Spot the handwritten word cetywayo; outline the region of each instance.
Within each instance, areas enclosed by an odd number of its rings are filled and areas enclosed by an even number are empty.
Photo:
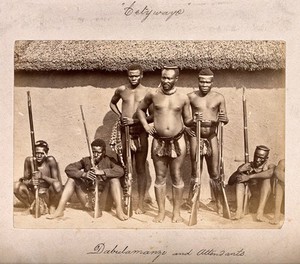
[[[138,16],[142,18],[140,22],[143,22],[151,16],[164,17],[166,22],[172,18],[172,17],[182,15],[185,11],[185,9],[167,10],[155,10],[151,8],[146,5],[141,8],[136,7],[136,1],[134,1],[128,6],[123,3],[121,4],[126,7],[124,7],[124,15],[128,17],[131,16]]]

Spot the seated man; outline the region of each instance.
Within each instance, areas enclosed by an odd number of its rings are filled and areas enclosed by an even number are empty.
[[[275,199],[275,209],[274,218],[269,222],[272,224],[279,224],[280,222],[280,218],[282,202],[284,197],[285,177],[285,160],[283,159],[281,160],[280,160],[278,164],[274,170],[274,177],[276,182]]]
[[[65,171],[68,177],[68,179],[66,183],[58,206],[55,212],[47,217],[48,219],[52,219],[63,216],[66,203],[67,203],[75,191],[79,200],[85,209],[89,210],[93,210],[94,206],[93,203],[95,187],[93,183],[97,176],[99,179],[99,196],[103,190],[106,184],[109,183],[113,200],[115,204],[117,217],[122,221],[127,220],[127,216],[123,212],[121,200],[121,187],[119,179],[124,175],[124,171],[122,167],[118,165],[114,159],[105,155],[106,147],[105,142],[101,139],[96,139],[91,144],[95,167],[92,169],[91,157],[87,157],[83,158],[79,161],[70,164],[66,167]]]
[[[243,206],[245,187],[245,183],[247,183],[249,187],[251,194],[252,199],[255,198],[259,198],[259,202],[256,217],[257,221],[268,221],[268,219],[263,215],[265,206],[269,196],[271,192],[271,180],[275,166],[274,164],[267,165],[269,150],[266,146],[261,145],[256,147],[254,154],[253,162],[243,164],[233,173],[229,179],[228,184],[232,185],[236,183],[236,193],[237,209],[236,214],[234,219],[238,220],[243,217]]]
[[[26,157],[24,164],[24,176],[18,181],[14,183],[14,193],[17,198],[28,208],[30,208],[30,212],[33,213],[35,204],[34,200],[35,198],[35,190],[34,186],[37,186],[39,191],[38,192],[41,199],[40,206],[40,214],[47,214],[49,207],[50,213],[54,212],[58,204],[62,190],[62,186],[57,162],[53,156],[48,156],[49,147],[46,141],[40,140],[35,143],[36,160],[35,158],[38,171],[34,171],[33,157]]]

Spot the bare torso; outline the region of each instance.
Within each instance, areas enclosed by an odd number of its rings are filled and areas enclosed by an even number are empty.
[[[137,108],[138,104],[142,101],[146,94],[148,89],[145,87],[141,85],[139,85],[139,86],[135,88],[131,88],[128,86],[123,86],[118,89],[120,89],[119,93],[120,97],[122,100],[122,117],[128,117],[133,118]]]
[[[182,116],[183,108],[186,102],[186,95],[177,92],[171,95],[167,95],[163,94],[160,90],[157,90],[152,96],[154,116],[154,126],[159,136],[166,137],[170,137],[175,136],[183,129],[183,125]]]
[[[212,91],[205,96],[200,96],[198,91],[189,94],[188,95],[190,102],[193,116],[196,112],[202,112],[203,114],[203,120],[206,121],[210,121],[217,122],[218,120],[218,115],[223,98],[224,97],[220,94]],[[208,137],[212,134],[215,133],[216,126],[215,124],[211,126],[205,125],[201,127],[201,135],[204,137]]]

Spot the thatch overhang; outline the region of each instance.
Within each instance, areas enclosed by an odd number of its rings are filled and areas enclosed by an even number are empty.
[[[281,41],[189,41],[118,41],[67,41],[56,40],[52,41],[16,41],[15,46],[15,71],[48,71],[91,70],[118,71],[124,71],[129,64],[134,63],[140,63],[145,71],[152,71],[157,69],[161,69],[163,65],[170,64],[179,66],[180,69],[185,69],[198,70],[205,67],[209,67],[213,70],[237,70],[256,71],[268,69],[275,70],[280,70],[285,68],[285,42]]]

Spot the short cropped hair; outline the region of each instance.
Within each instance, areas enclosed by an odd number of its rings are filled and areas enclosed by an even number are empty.
[[[178,66],[172,66],[164,65],[162,70],[174,70],[175,72],[175,76],[179,76],[179,70]]]
[[[49,147],[47,142],[43,140],[38,140],[37,142],[36,140],[35,147],[42,147],[47,154],[49,150]]]
[[[139,70],[141,74],[143,73],[143,69],[141,65],[139,64],[132,64],[127,67],[127,72],[134,70]]]
[[[103,151],[104,150],[106,149],[106,145],[105,141],[99,138],[95,139],[91,144],[91,146],[102,147]]]

